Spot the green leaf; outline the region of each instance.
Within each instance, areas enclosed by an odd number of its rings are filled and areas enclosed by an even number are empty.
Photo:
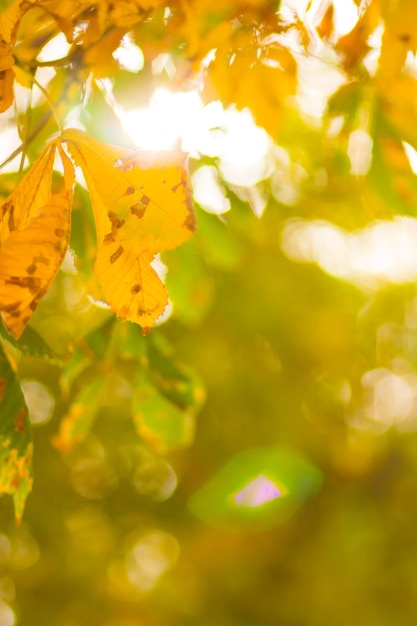
[[[274,527],[284,522],[296,512],[308,497],[317,492],[322,483],[322,473],[296,450],[279,447],[267,447],[250,449],[236,455],[205,485],[190,498],[189,506],[194,515],[209,525],[234,531],[263,530]]]
[[[200,323],[207,313],[214,297],[214,280],[193,240],[181,246],[164,254],[163,258],[167,263],[169,269],[166,279],[167,290],[173,303],[173,316],[186,324],[191,325]]]
[[[148,364],[147,350],[148,344],[147,338],[144,337],[139,326],[136,324],[118,319],[116,322],[114,337],[113,342],[116,344],[117,356],[122,359],[137,361],[142,367],[146,367]]]
[[[71,229],[69,246],[73,250],[74,254],[76,267],[83,276],[89,281],[94,275],[94,266],[97,250],[97,239],[95,229],[94,219],[91,207],[91,202],[87,190],[79,185],[75,185],[74,196],[74,201],[71,219],[72,224]]]
[[[359,82],[344,83],[329,99],[328,104],[328,115],[330,116],[345,115],[345,123],[348,128],[352,128],[357,121],[358,114],[358,110],[363,101],[364,95],[364,90],[363,85]]]
[[[82,339],[78,343],[75,347],[72,355],[62,372],[60,382],[63,392],[68,392],[75,380],[96,360],[102,361],[108,348],[109,342],[115,321],[113,316],[109,319],[104,321],[99,327],[95,328]]]
[[[196,236],[196,240],[200,243],[201,247],[200,254],[203,254],[208,264],[228,271],[236,270],[242,258],[242,248],[226,224],[219,216],[210,214],[201,209],[196,204],[196,214],[198,229]]]
[[[0,493],[9,494],[13,497],[15,511],[16,523],[20,523],[27,497],[32,488],[32,443],[31,430],[26,403],[16,375],[11,366],[1,346],[0,347]]]
[[[169,450],[189,445],[192,441],[194,434],[194,415],[189,411],[182,411],[165,397],[152,385],[143,372],[139,371],[133,391],[133,405],[134,413],[133,418],[138,434],[158,452],[162,454]]]
[[[77,395],[66,416],[61,421],[58,435],[53,440],[55,447],[63,452],[69,452],[75,446],[84,441],[90,432],[100,407],[100,399],[107,383],[107,377],[103,376],[99,376],[91,381],[88,385],[84,386]]]
[[[18,340],[14,338],[8,333],[3,324],[0,324],[0,336],[25,355],[29,356],[46,358],[53,361],[61,361],[63,360],[46,342],[34,329],[29,326],[26,327]]]
[[[177,405],[181,408],[191,408],[196,409],[200,408],[205,398],[205,390],[198,377],[189,369],[178,363],[175,359],[172,348],[166,343],[162,335],[154,334],[150,340],[149,345],[149,362],[150,370],[149,375],[150,379],[156,388],[171,402]]]
[[[412,171],[401,140],[394,131],[380,111],[375,110],[374,115],[373,156],[368,178],[375,191],[386,206],[389,216],[399,213],[403,214],[414,215],[417,198],[417,187],[415,175]]]

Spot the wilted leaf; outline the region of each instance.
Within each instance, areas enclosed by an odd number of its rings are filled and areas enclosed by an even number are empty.
[[[0,493],[12,495],[14,502],[16,521],[20,522],[27,497],[32,487],[32,448],[31,431],[27,407],[16,375],[10,365],[1,345],[0,347]]]
[[[39,301],[49,288],[61,264],[68,245],[73,176],[73,166],[59,145],[51,143],[45,150],[22,180],[15,190],[0,207],[0,314],[8,330],[16,339],[20,337],[26,325],[36,308]],[[52,172],[55,153],[57,147],[64,166],[64,175],[61,189],[55,192],[51,192]]]
[[[191,237],[195,229],[195,225],[188,174],[185,165],[185,155],[179,152],[168,152],[164,154],[131,152],[112,146],[101,144],[79,130],[69,129],[63,135],[76,164],[82,168],[89,190],[95,217],[98,247],[95,269],[105,298],[118,316],[141,325],[144,333],[148,332],[156,319],[162,314],[167,303],[166,289],[151,265],[156,253],[175,247]]]

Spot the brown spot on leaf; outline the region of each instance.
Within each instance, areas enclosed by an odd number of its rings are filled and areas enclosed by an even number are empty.
[[[37,266],[38,264],[42,264],[46,266],[50,266],[50,260],[41,253],[41,254],[37,255],[34,257],[32,262],[26,269],[27,273],[32,274],[36,273]]]
[[[22,301],[17,301],[12,303],[5,305],[7,304],[5,304],[1,306],[1,310],[7,313],[11,313],[20,307],[22,303],[20,302]]]
[[[9,212],[8,225],[10,231],[16,230],[16,224],[14,218],[14,206],[12,205],[11,204]]]
[[[128,186],[126,190],[125,195],[130,195],[134,193],[135,192],[135,188],[132,186]]]
[[[196,230],[196,224],[194,214],[190,212],[187,216],[183,224],[184,227],[193,232]]]
[[[18,413],[14,421],[15,430],[20,434],[22,434],[25,430],[25,424],[26,410],[23,408],[21,408]]]
[[[141,286],[140,284],[136,284],[131,287],[130,292],[133,294],[139,293],[141,290]]]
[[[131,206],[130,209],[131,214],[134,215],[140,219],[142,218],[150,202],[151,201],[149,197],[145,195],[142,195],[141,199],[139,200],[137,204]]]
[[[18,489],[20,485],[21,479],[20,475],[16,472],[10,483],[11,487],[12,487],[17,490]]]
[[[7,386],[7,380],[2,378],[1,380],[0,378],[0,401],[1,403],[4,397],[4,393]]]
[[[55,235],[58,237],[62,237],[66,236],[66,230],[58,228],[57,227],[54,231]]]
[[[42,253],[34,257],[34,262],[39,263],[41,263],[47,266],[51,265],[50,264],[50,260],[45,256]]]
[[[14,285],[21,288],[28,289],[32,293],[38,293],[41,286],[41,279],[33,276],[22,277],[20,276],[12,276],[8,279],[4,283]]]
[[[106,245],[113,243],[115,241],[115,237],[114,237],[113,233],[109,233],[104,237],[103,242],[103,244]]]
[[[125,223],[125,219],[119,219],[114,211],[108,211],[108,216],[111,222],[113,228],[118,229],[122,227]]]
[[[411,38],[410,34],[406,33],[400,35],[398,35],[398,39],[402,42],[405,43],[409,43],[411,39]]]
[[[2,217],[4,217],[8,211],[11,205],[11,202],[9,201],[7,201],[2,205],[1,209]]]
[[[110,263],[112,263],[112,264],[117,261],[118,258],[122,255],[124,250],[122,246],[118,246],[120,247],[110,256]]]
[[[141,207],[139,203],[131,206],[130,209],[131,214],[139,218],[140,219],[144,216],[146,209],[146,207]]]

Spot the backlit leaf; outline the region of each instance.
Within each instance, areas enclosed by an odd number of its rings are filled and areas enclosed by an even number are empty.
[[[284,108],[286,99],[296,91],[296,64],[294,58],[288,50],[275,42],[259,42],[251,32],[244,31],[237,34],[232,40],[232,48],[229,40],[223,49],[217,51],[214,61],[208,67],[208,80],[209,86],[207,91],[210,98],[219,97],[226,104],[235,104],[239,110],[249,107],[257,124],[265,128],[272,136],[276,136],[277,132],[282,126]]]
[[[14,80],[14,72],[12,68],[14,61],[10,51],[10,45],[4,41],[0,41],[0,113],[5,111],[10,107],[13,102],[14,98],[13,84]]]
[[[18,340],[15,339],[7,332],[2,324],[0,324],[0,335],[25,355],[47,358],[53,361],[57,360],[61,360],[60,358],[37,332],[32,328],[28,326],[25,328]]]
[[[59,145],[51,142],[22,180],[15,190],[6,200],[0,208],[0,314],[9,332],[17,339],[22,333],[26,325],[36,308],[39,301],[49,288],[61,264],[68,245],[73,178],[74,174],[72,164]],[[59,189],[52,193],[51,189],[53,164],[57,146],[64,168],[64,176]]]
[[[95,269],[105,298],[117,315],[124,319],[140,324],[145,334],[149,331],[154,322],[163,312],[167,303],[166,289],[151,264],[156,254],[164,250],[174,248],[191,237],[195,229],[195,225],[188,174],[185,165],[185,155],[180,152],[168,152],[161,154],[144,152],[136,153],[100,143],[78,130],[71,129],[65,131],[63,135],[75,163],[82,168],[89,190],[95,217],[98,249]]]
[[[163,337],[157,335],[149,344],[149,353],[150,379],[154,385],[168,400],[184,410],[189,409],[199,409],[205,398],[205,390],[201,383],[193,373],[180,364],[175,361],[173,350],[170,345],[166,343]]]
[[[22,515],[26,499],[32,488],[32,451],[31,432],[27,407],[17,378],[0,344],[0,493],[12,495],[14,503],[16,520],[19,524]]]
[[[62,420],[60,424],[59,434],[54,438],[54,443],[55,447],[63,452],[69,452],[74,446],[79,444],[84,441],[90,431],[99,408],[101,395],[107,383],[106,376],[100,376],[81,389],[71,406],[70,410]]]
[[[11,39],[13,30],[20,15],[20,10],[21,0],[2,0],[0,3],[0,37],[5,41],[9,42]]]
[[[158,452],[163,454],[169,450],[191,444],[194,432],[194,417],[191,412],[180,409],[157,390],[143,374],[139,372],[133,390],[133,398],[134,422],[139,435],[146,441]]]

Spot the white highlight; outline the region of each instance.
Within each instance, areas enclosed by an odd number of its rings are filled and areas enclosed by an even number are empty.
[[[255,508],[273,500],[280,498],[286,494],[286,490],[276,485],[275,482],[263,474],[259,474],[258,476],[249,482],[237,493],[233,497],[234,503],[238,506],[242,506],[251,508]]]
[[[143,69],[144,65],[144,58],[142,50],[136,45],[129,34],[127,34],[122,39],[120,45],[113,53],[113,58],[118,61],[118,62],[122,68],[134,73]]]
[[[350,233],[328,222],[320,220],[310,221],[298,219],[289,221],[282,232],[281,245],[285,254],[294,261],[309,263],[315,263],[328,274],[353,283],[362,288],[379,289],[391,283],[399,284],[417,281],[417,220],[409,217],[397,217],[391,221],[376,221],[363,229]]]

